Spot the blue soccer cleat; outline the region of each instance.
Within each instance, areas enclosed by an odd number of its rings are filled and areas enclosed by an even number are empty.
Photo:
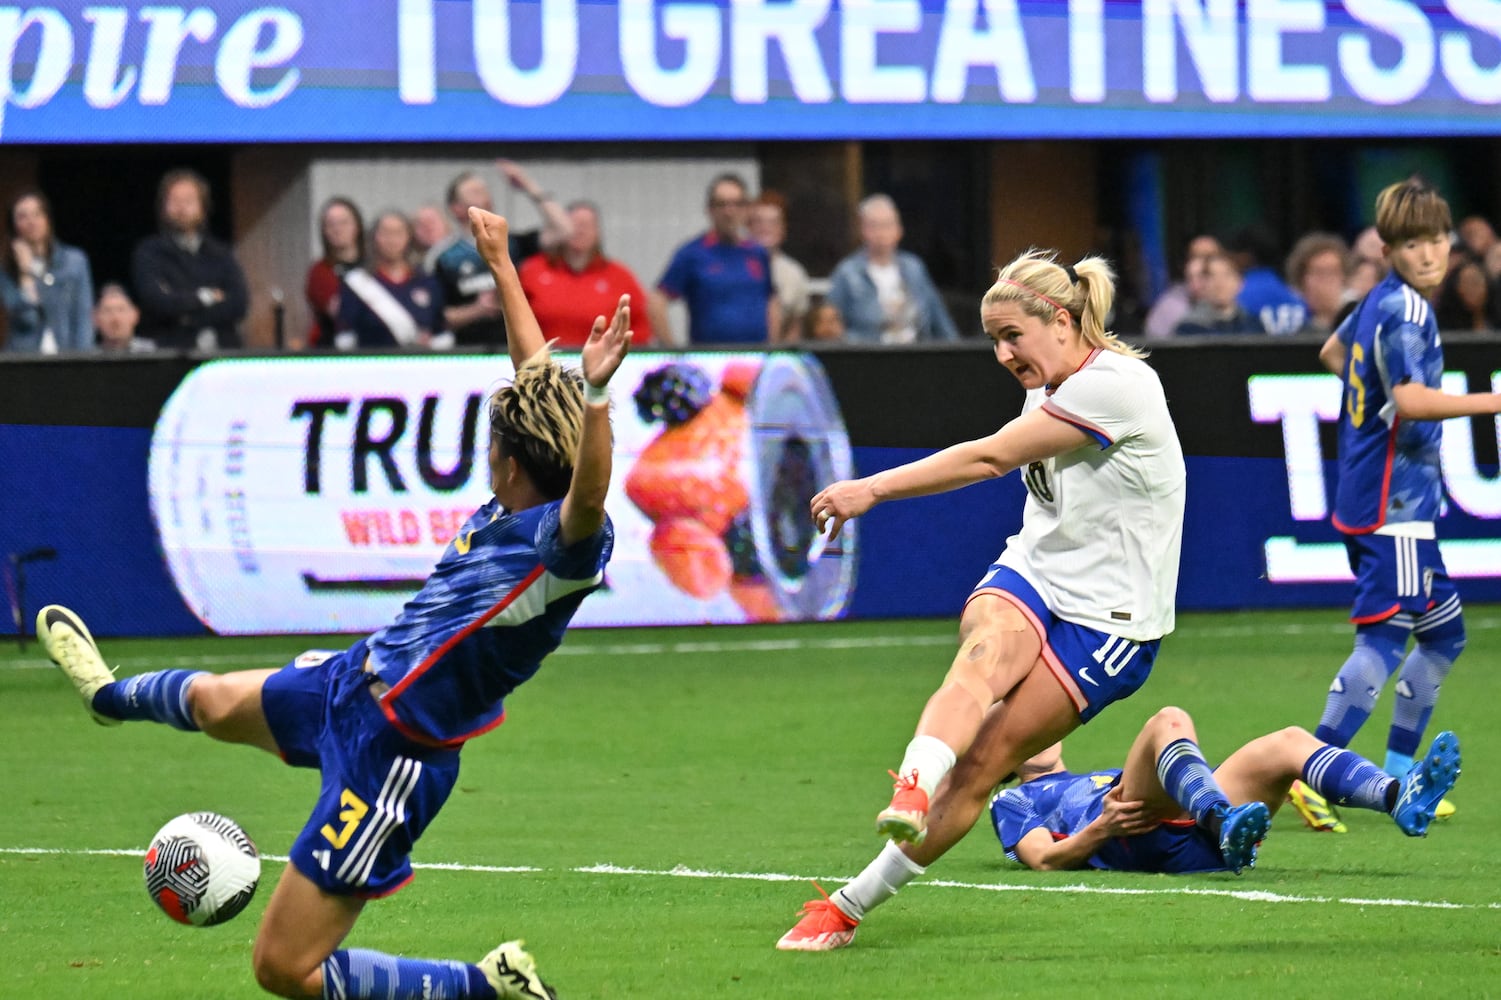
[[[1270,824],[1270,811],[1263,802],[1251,802],[1230,808],[1225,812],[1220,831],[1220,851],[1226,868],[1238,875],[1243,869],[1255,866],[1258,846],[1267,834]]]
[[[1390,814],[1401,830],[1410,837],[1425,836],[1430,823],[1434,820],[1437,807],[1454,785],[1460,773],[1461,758],[1458,738],[1452,731],[1443,731],[1436,736],[1427,753],[1413,765],[1400,780],[1398,798]]]

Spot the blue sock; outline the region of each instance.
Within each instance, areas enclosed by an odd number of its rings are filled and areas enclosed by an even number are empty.
[[[1411,755],[1399,753],[1388,749],[1383,769],[1388,775],[1400,779],[1410,770],[1415,762],[1415,758]]]
[[[1341,747],[1347,746],[1370,715],[1385,683],[1401,662],[1409,634],[1408,628],[1388,622],[1358,627],[1354,648],[1331,685],[1323,715],[1314,734],[1320,741]]]
[[[1465,646],[1466,636],[1459,600],[1456,594],[1418,620],[1415,630],[1417,643],[1404,662],[1398,679],[1392,725],[1388,736],[1389,768],[1391,753],[1411,759],[1418,754],[1423,735],[1433,712],[1441,684]]]
[[[1325,745],[1313,753],[1305,762],[1302,769],[1303,780],[1332,803],[1388,812],[1395,801],[1396,780],[1385,773],[1374,764],[1355,753],[1338,747]]]
[[[454,961],[407,958],[364,949],[342,949],[334,952],[322,965],[324,1000],[367,1000],[372,997],[384,1000],[496,1000],[497,995],[477,966]]]
[[[93,709],[106,717],[128,721],[146,720],[164,723],[184,731],[198,731],[199,727],[193,721],[186,697],[187,688],[191,681],[206,672],[175,669],[140,674],[105,685],[94,696]]]
[[[1156,770],[1163,787],[1170,796],[1192,815],[1196,822],[1205,823],[1216,810],[1221,812],[1229,806],[1228,799],[1213,777],[1213,773],[1198,746],[1191,739],[1177,739],[1163,749],[1157,761]]]

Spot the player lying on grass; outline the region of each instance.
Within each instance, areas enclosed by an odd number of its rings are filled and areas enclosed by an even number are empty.
[[[1139,732],[1121,768],[1074,775],[1064,769],[1061,742],[1025,762],[1018,771],[1022,784],[996,793],[990,807],[992,823],[1008,857],[1037,870],[1092,868],[1174,874],[1239,870],[1255,865],[1258,844],[1293,780],[1302,779],[1333,802],[1387,813],[1407,836],[1425,836],[1438,801],[1452,788],[1460,772],[1459,739],[1449,731],[1438,735],[1427,753],[1398,780],[1353,752],[1326,744],[1299,727],[1289,727],[1250,741],[1211,771],[1199,750],[1192,718],[1182,709],[1167,706],[1154,715]]]
[[[257,982],[284,997],[479,1000],[552,997],[520,941],[505,942],[476,964],[420,959],[341,947],[367,900],[397,891],[412,877],[410,850],[452,791],[464,742],[504,721],[503,698],[537,671],[586,595],[601,585],[614,534],[604,506],[611,473],[612,446],[606,386],[630,348],[629,300],[623,296],[611,321],[597,318],[582,353],[582,377],[552,361],[508,255],[505,219],[471,208],[475,238],[498,283],[516,377],[491,395],[488,481],[495,495],[466,522],[424,585],[391,624],[342,652],[307,652],[282,669],[213,674],[169,669],[114,681],[84,623],[68,609],[49,605],[38,616],[37,631],[49,654],[74,683],[96,721],[150,720],[280,754],[289,764],[321,769],[322,790],[263,916],[251,960]],[[497,817],[497,828],[524,819]]]

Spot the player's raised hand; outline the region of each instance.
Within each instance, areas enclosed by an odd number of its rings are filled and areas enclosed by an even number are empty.
[[[601,389],[607,384],[629,351],[632,334],[630,327],[630,295],[624,294],[620,298],[612,318],[608,321],[602,316],[596,317],[588,339],[582,349],[581,359],[584,377],[590,385]]]
[[[831,541],[838,536],[845,522],[865,513],[877,503],[868,479],[839,481],[825,488],[813,497],[810,503],[810,511],[818,532],[822,534],[826,530]]]
[[[498,267],[509,260],[509,240],[508,223],[506,219],[494,213],[475,207],[469,207],[468,213],[472,231],[476,241],[477,248],[488,264]]]

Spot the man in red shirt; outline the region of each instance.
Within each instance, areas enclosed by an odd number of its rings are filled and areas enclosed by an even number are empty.
[[[611,316],[622,294],[630,294],[634,303],[647,301],[635,276],[626,267],[603,256],[599,231],[599,210],[592,202],[579,200],[566,207],[572,231],[556,253],[539,253],[525,260],[519,269],[520,282],[545,337],[564,349],[581,347],[587,339],[594,319],[599,315]],[[636,343],[652,343],[653,337],[645,309],[632,317]]]

